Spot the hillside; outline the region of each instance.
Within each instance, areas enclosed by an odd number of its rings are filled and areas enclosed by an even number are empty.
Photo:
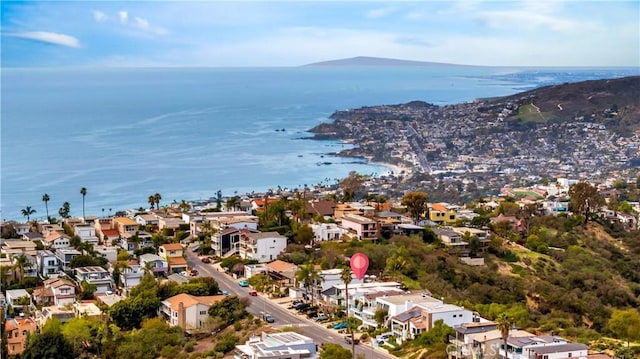
[[[513,121],[530,121],[541,123],[579,120],[602,124],[623,136],[640,129],[640,76],[579,82],[544,87],[489,101],[492,104],[514,102],[519,105],[519,111],[509,117]]]
[[[351,58],[339,59],[319,62],[303,65],[307,67],[348,66],[388,66],[392,67],[407,66],[465,66],[467,65],[461,65],[445,63],[431,62],[417,61],[397,59],[373,57],[359,56]]]

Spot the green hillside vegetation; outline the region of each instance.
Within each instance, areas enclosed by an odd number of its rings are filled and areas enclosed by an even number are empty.
[[[486,257],[486,266],[480,267],[467,266],[458,260],[456,255],[437,243],[426,243],[418,237],[395,237],[377,244],[361,241],[340,244],[324,243],[317,261],[325,264],[331,261],[335,253],[343,250],[347,257],[359,251],[368,254],[370,261],[369,272],[378,273],[385,279],[401,281],[409,289],[427,289],[436,297],[444,297],[446,301],[477,310],[484,318],[495,319],[503,312],[508,314],[519,327],[535,332],[551,332],[584,342],[612,334],[608,327],[608,322],[614,309],[637,308],[640,304],[640,244],[637,240],[637,233],[620,232],[614,227],[591,222],[586,228],[570,218],[545,216],[532,218],[529,236],[522,238],[510,232],[492,239],[490,252]]]

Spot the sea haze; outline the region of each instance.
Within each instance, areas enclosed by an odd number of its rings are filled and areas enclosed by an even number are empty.
[[[82,215],[81,186],[88,189],[85,206],[87,215],[101,215],[127,208],[148,207],[147,196],[157,192],[163,196],[162,203],[210,198],[220,189],[225,196],[282,187],[294,188],[325,182],[333,183],[353,170],[360,173],[381,175],[389,172],[386,167],[368,164],[359,159],[339,158],[327,155],[348,146],[337,142],[306,140],[307,130],[327,119],[336,110],[372,105],[395,104],[419,99],[438,105],[471,101],[477,98],[507,95],[542,85],[591,79],[638,75],[638,69],[516,69],[447,66],[441,67],[343,67],[164,69],[2,69],[1,146],[1,218],[23,220],[20,211],[28,205],[37,210],[35,218],[45,218],[45,207],[41,199],[44,192],[50,195],[49,213],[55,216],[64,201],[70,202],[72,215]]]

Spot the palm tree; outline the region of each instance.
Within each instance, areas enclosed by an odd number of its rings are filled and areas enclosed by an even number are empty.
[[[16,266],[19,272],[20,276],[20,280],[24,280],[24,276],[25,268],[29,268],[33,266],[33,265],[25,255],[23,254],[14,259],[15,266]]]
[[[49,221],[48,204],[48,202],[50,199],[49,195],[45,193],[42,197],[42,200],[45,204],[47,219],[47,221]]]
[[[240,204],[239,197],[237,196],[233,196],[229,198],[226,203],[227,210],[235,210]]]
[[[156,193],[153,195],[157,210],[158,209],[160,208],[160,201],[162,198],[160,194],[158,193]]]
[[[87,189],[84,187],[82,187],[80,191],[80,192],[82,196],[83,204],[82,203],[83,213],[83,222],[85,218],[85,197],[87,193]]]
[[[150,209],[152,210],[154,209],[155,201],[155,197],[154,195],[150,195],[148,198],[148,202],[150,205]]]
[[[30,220],[30,215],[36,213],[36,210],[31,208],[32,207],[28,206],[21,210],[22,215],[26,217],[27,217],[27,222],[31,221]]]
[[[509,316],[503,313],[496,319],[496,327],[501,333],[502,338],[504,342],[504,358],[507,359],[507,340],[511,329],[513,325],[513,321]]]
[[[315,284],[322,279],[318,272],[315,268],[313,263],[311,262],[300,266],[295,276],[296,281],[301,282],[304,286],[307,292],[311,291],[311,302],[313,305],[314,299],[313,293],[315,288],[314,287]],[[311,290],[308,289],[311,288]]]
[[[348,285],[351,283],[352,279],[352,275],[353,273],[350,267],[346,266],[342,270],[340,277],[343,282],[344,282],[345,286],[345,298],[346,316],[348,319],[349,315],[349,304],[348,300],[349,298]]]
[[[179,209],[184,213],[188,212],[191,208],[191,206],[187,201],[183,199],[179,205],[178,206]]]

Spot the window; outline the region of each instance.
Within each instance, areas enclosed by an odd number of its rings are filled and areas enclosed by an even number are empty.
[[[23,330],[22,334],[23,336],[27,336],[27,330]]]
[[[207,313],[206,309],[205,311],[200,311],[200,315],[206,315]]]

